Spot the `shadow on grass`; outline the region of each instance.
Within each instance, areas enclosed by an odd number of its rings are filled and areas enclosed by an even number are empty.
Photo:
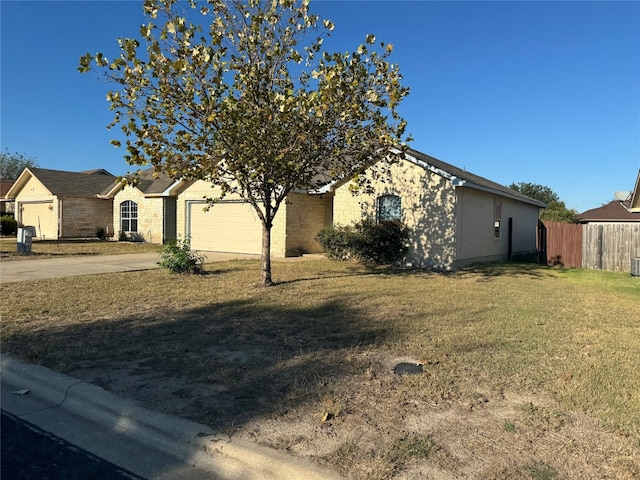
[[[551,267],[534,263],[502,262],[492,262],[490,263],[473,264],[450,274],[462,276],[469,274],[480,275],[487,280],[493,277],[501,277],[508,276],[516,277],[527,276],[533,278],[547,278],[551,273],[551,271],[557,271],[558,267]]]
[[[320,402],[333,382],[361,371],[362,366],[346,359],[357,348],[364,348],[385,342],[389,333],[385,326],[374,323],[339,299],[306,308],[285,307],[263,304],[259,297],[242,301],[217,302],[204,308],[165,311],[132,317],[59,326],[33,332],[17,332],[3,339],[3,349],[29,362],[42,364],[52,369],[76,376],[147,403],[153,408],[206,424],[219,431],[232,429],[256,418],[279,416],[310,402]]]

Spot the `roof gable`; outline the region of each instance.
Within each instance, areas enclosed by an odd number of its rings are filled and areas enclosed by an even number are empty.
[[[131,186],[142,192],[144,196],[154,197],[155,196],[172,196],[176,194],[180,187],[185,187],[193,182],[181,180],[179,177],[170,177],[160,173],[156,174],[154,169],[150,168],[140,172],[137,177],[139,180],[138,184]],[[116,179],[108,188],[101,193],[101,196],[112,197],[128,184],[124,181]]]
[[[407,148],[402,158],[420,167],[430,171],[449,180],[454,187],[464,187],[476,189],[509,198],[541,208],[546,208],[545,204],[519,192],[459,168],[413,149]],[[329,183],[324,187],[317,190],[316,193],[323,193],[333,190],[350,180],[345,178]],[[400,153],[399,150],[394,150],[394,153]]]
[[[91,173],[70,172],[38,168],[25,168],[7,194],[7,196],[15,197],[22,189],[29,179],[34,178],[44,185],[46,189],[50,191],[52,195],[61,196],[96,196],[111,184],[115,177],[109,173],[103,170]]]

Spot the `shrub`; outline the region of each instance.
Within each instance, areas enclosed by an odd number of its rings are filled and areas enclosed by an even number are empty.
[[[160,267],[169,269],[173,273],[202,273],[203,257],[190,250],[190,243],[189,239],[179,240],[173,241],[164,246],[160,253],[161,261],[157,263]]]
[[[356,233],[353,227],[349,226],[328,226],[324,228],[317,234],[316,238],[324,249],[328,257],[335,260],[348,260],[353,254],[353,245],[355,242]]]
[[[408,245],[409,229],[397,220],[385,221],[376,223],[373,219],[366,219],[356,224],[355,228],[358,233],[355,239],[355,249],[354,253],[357,258],[365,263],[386,264],[390,264],[402,258],[408,252]]]
[[[326,227],[318,233],[316,238],[323,247],[329,258],[340,260],[355,259],[365,263],[390,264],[402,258],[408,252],[408,245],[409,229],[398,220],[377,222],[371,219],[365,219],[352,226],[344,226]]]
[[[106,240],[107,236],[106,229],[102,227],[98,227],[96,230],[96,237],[101,240]]]
[[[17,222],[13,216],[9,215],[3,215],[0,219],[0,232],[4,235],[10,235],[15,236],[17,233]]]

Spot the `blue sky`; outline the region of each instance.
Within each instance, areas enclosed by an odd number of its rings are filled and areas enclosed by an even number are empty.
[[[332,20],[337,26],[325,46],[327,50],[352,51],[372,32],[378,40],[394,44],[393,62],[398,63],[411,92],[401,107],[416,149],[502,184],[524,181],[543,184],[553,189],[568,206],[582,212],[612,200],[614,191],[632,189],[640,166],[640,2],[636,1],[539,1],[535,2],[515,1],[342,1],[312,0],[311,11]],[[41,167],[73,171],[104,168],[119,176],[130,169],[122,158],[123,151],[108,144],[113,135],[105,126],[113,119],[104,96],[111,86],[94,75],[77,72],[78,58],[88,52],[116,53],[116,37],[136,36],[142,20],[142,1],[0,1],[1,27],[1,79],[0,148],[36,157]]]

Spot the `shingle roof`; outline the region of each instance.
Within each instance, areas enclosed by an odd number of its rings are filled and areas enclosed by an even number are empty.
[[[451,176],[464,181],[472,185],[465,185],[471,187],[475,186],[508,196],[539,207],[546,207],[545,204],[519,192],[477,175],[442,161],[413,149],[409,148],[407,154],[426,164]]]
[[[146,196],[158,196],[162,194],[171,187],[177,184],[180,179],[180,176],[169,177],[161,173],[155,174],[153,168],[142,170],[135,176],[132,175],[132,178],[137,178],[138,182],[134,187],[138,189]],[[116,178],[106,189],[101,192],[100,196],[114,196],[119,190],[125,186],[124,182]],[[193,181],[181,182],[182,187],[189,185]]]
[[[37,168],[29,168],[29,170],[38,180],[42,182],[51,193],[57,196],[67,195],[72,196],[94,196],[98,194],[113,183],[115,177],[106,171],[99,171],[96,173],[86,173],[70,172]]]
[[[631,213],[627,210],[621,201],[615,200],[603,206],[586,211],[578,215],[579,222],[583,223],[595,221],[605,222],[640,222],[640,212]]]
[[[150,169],[143,170],[139,176],[140,182],[136,187],[145,194],[159,194],[163,192],[172,185],[180,178],[178,177],[169,177],[159,173],[156,179],[154,176],[154,169],[150,168]]]

